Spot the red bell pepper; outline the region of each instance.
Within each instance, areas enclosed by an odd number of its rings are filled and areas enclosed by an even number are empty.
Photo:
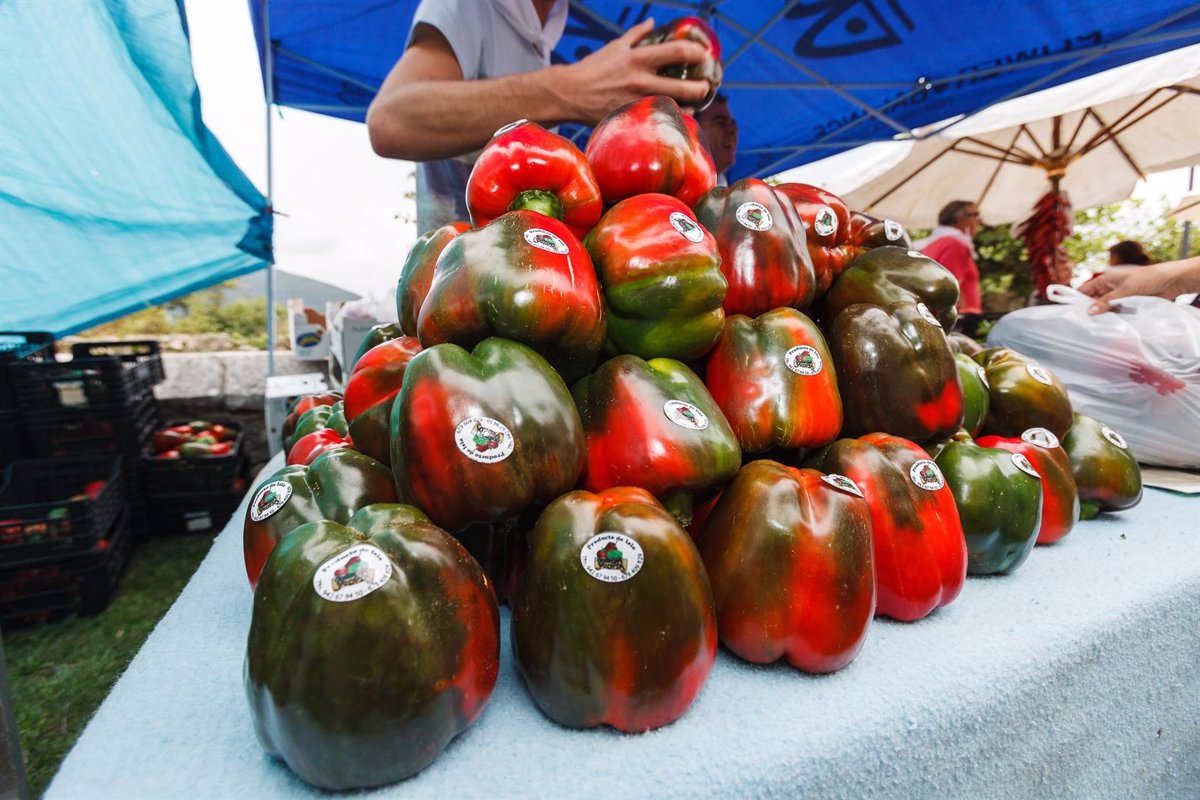
[[[696,42],[704,46],[707,52],[705,59],[698,64],[676,64],[665,66],[659,70],[658,75],[686,80],[693,79],[704,79],[710,83],[710,91],[698,105],[697,110],[705,109],[716,96],[723,78],[723,69],[719,39],[711,27],[698,17],[681,17],[673,20],[650,31],[636,45],[641,46],[671,41],[687,40]]]
[[[335,449],[353,447],[353,442],[333,429],[329,428],[324,428],[305,435],[296,441],[288,453],[286,464],[309,466],[315,458],[325,452]]]
[[[587,459],[583,485],[592,492],[619,486],[640,486],[663,501],[685,527],[691,522],[693,494],[731,479],[740,466],[741,454],[738,442],[725,417],[699,378],[682,363],[668,358],[645,361],[633,355],[621,355],[606,362],[593,373],[575,384],[572,392],[587,435]]]
[[[837,278],[850,264],[854,256],[853,250],[846,246],[851,211],[840,197],[818,187],[797,183],[784,183],[775,188],[789,198],[804,223],[807,235],[806,242],[813,264],[816,283],[816,297],[823,295]]]
[[[781,658],[807,672],[828,673],[844,667],[859,653],[875,610],[876,596],[872,553],[871,512],[859,489],[847,478],[787,467],[773,461],[759,460],[744,466],[722,495],[700,536],[698,545],[712,584],[721,641],[736,654],[755,663],[771,663]]]
[[[466,189],[466,201],[475,227],[481,227],[509,211],[523,209],[536,211],[563,221],[581,240],[599,219],[604,207],[599,187],[585,156],[571,141],[532,122],[521,120],[499,130],[481,152],[470,175]]]
[[[668,724],[684,714],[705,683],[716,659],[717,629],[710,586],[697,550],[688,536],[654,498],[640,488],[618,487],[596,494],[580,491],[566,494],[549,505],[532,531],[525,576],[512,602],[512,644],[515,660],[535,702],[551,719],[570,727],[594,727],[606,724],[626,732],[641,732]]]
[[[396,293],[397,312],[401,330],[407,335],[416,337],[419,314],[432,281],[436,263],[442,252],[455,237],[472,228],[467,222],[456,221],[427,232],[420,237],[410,250],[401,271]]]
[[[356,364],[345,387],[344,411],[350,435],[360,451],[385,464],[390,465],[390,418],[392,402],[402,385],[407,364],[423,349],[415,337],[406,336],[385,342],[366,352]]]
[[[716,186],[716,168],[697,121],[683,114],[673,99],[662,96],[649,96],[620,107],[609,114],[594,129],[585,152],[600,187],[606,205],[612,205],[626,198],[649,193],[671,194],[691,208],[704,193]]]
[[[726,314],[744,314],[752,317],[780,307],[806,308],[813,298],[816,286],[812,260],[806,245],[804,224],[788,199],[773,187],[757,179],[744,179],[729,187],[716,187],[704,195],[695,205],[697,219],[715,236],[721,255],[721,270],[730,285],[723,304]]]
[[[704,382],[736,434],[744,453],[758,453],[773,448],[797,449],[824,445],[835,439],[842,425],[842,402],[838,392],[837,378],[828,348],[817,326],[804,314],[791,308],[779,308],[753,319],[740,315],[729,316],[719,341],[707,360]]]
[[[606,322],[607,350],[618,353],[630,353],[645,358],[667,357],[687,360],[701,356],[711,348],[721,331],[726,316],[722,307],[728,285],[720,270],[721,258],[714,237],[699,224],[689,208],[675,198],[660,194],[644,194],[621,201],[608,211],[584,240],[602,287]]]
[[[910,441],[877,432],[857,439],[841,439],[816,454],[808,464],[824,472],[845,475],[860,488],[871,509],[878,600],[876,614],[912,622],[953,601],[964,587],[967,568],[967,548],[954,497],[938,467],[924,449]]]
[[[1042,479],[1043,501],[1042,517],[1037,537],[1037,544],[1052,544],[1068,534],[1080,515],[1080,502],[1070,459],[1057,436],[1049,430],[1040,427],[1027,430],[1018,437],[984,436],[976,440],[980,447],[998,448],[1025,455]]]
[[[507,213],[481,228],[463,233],[450,242],[438,260],[433,280],[418,319],[418,335],[425,348],[449,342],[469,349],[492,335],[523,343],[543,356],[570,381],[590,370],[604,342],[605,326],[600,290],[589,255],[577,238],[563,223],[534,211],[520,210]]]

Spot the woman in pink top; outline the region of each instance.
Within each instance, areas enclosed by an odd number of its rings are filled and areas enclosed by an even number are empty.
[[[982,312],[979,271],[975,259],[976,254],[972,240],[980,224],[979,214],[976,204],[969,201],[957,200],[949,203],[938,213],[938,224],[929,237],[919,241],[915,245],[921,252],[937,261],[953,274],[958,281],[960,289],[960,296],[957,307],[959,313],[961,331],[973,337],[980,321]]]

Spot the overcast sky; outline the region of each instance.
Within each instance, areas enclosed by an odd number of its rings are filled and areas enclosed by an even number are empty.
[[[275,207],[282,216],[276,218],[276,263],[288,271],[336,284],[361,294],[393,291],[403,259],[416,236],[413,204],[403,196],[411,187],[411,164],[376,157],[370,147],[364,125],[285,108],[277,110],[273,121]],[[266,155],[265,114],[260,72],[246,0],[186,0],[194,69],[201,92],[205,122],[260,190],[266,193]]]
[[[403,196],[412,186],[412,165],[377,157],[371,150],[364,125],[285,108],[277,111],[274,118],[274,169],[275,207],[282,216],[276,218],[276,249],[278,266],[297,274],[330,282],[361,294],[391,294],[404,258],[416,236],[414,204]],[[266,193],[265,115],[261,79],[246,0],[186,0],[194,69],[202,95],[204,120],[247,174]],[[1135,196],[1167,197],[1173,205],[1186,190],[1186,169],[1157,175],[1135,192]]]

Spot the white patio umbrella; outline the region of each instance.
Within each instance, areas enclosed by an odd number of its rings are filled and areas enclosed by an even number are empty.
[[[1200,222],[1200,194],[1191,194],[1182,198],[1178,204],[1168,215],[1170,218],[1182,220],[1188,222]]]
[[[1048,191],[1065,192],[1074,206],[1081,208],[1126,199],[1139,179],[1151,172],[1200,163],[1200,46],[1191,46],[994,106],[974,116],[950,124],[939,133],[919,141],[896,141],[893,146],[908,153],[899,159],[874,154],[875,163],[898,162],[857,187],[839,186],[835,180],[825,182],[832,191],[840,191],[850,207],[919,227],[932,227],[939,209],[954,198],[977,201],[983,221],[993,225],[1027,217],[1034,202]]]

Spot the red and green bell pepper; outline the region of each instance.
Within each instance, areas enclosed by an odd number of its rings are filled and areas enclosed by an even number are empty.
[[[1037,544],[1053,544],[1068,534],[1079,517],[1080,502],[1070,460],[1056,435],[1044,428],[1032,428],[1022,433],[1020,437],[983,436],[976,441],[981,447],[998,448],[1024,455],[1042,479],[1043,502],[1041,523],[1038,529]]]
[[[1074,413],[1074,422],[1062,445],[1070,460],[1079,496],[1081,519],[1090,519],[1103,511],[1117,511],[1131,508],[1140,502],[1143,488],[1140,468],[1124,437],[1108,425],[1086,415]]]
[[[472,228],[467,222],[456,221],[427,232],[418,239],[410,250],[402,267],[396,293],[397,314],[401,331],[408,336],[417,336],[420,311],[430,287],[438,258],[449,243],[460,234]]]
[[[1040,427],[1048,429],[1060,439],[1067,435],[1073,421],[1073,412],[1066,388],[1050,370],[1014,351],[1004,348],[992,348],[974,356],[975,361],[985,368],[989,387],[988,415],[983,429],[989,434],[1008,437],[1017,436],[1029,428]]]
[[[406,366],[422,349],[416,337],[402,336],[378,345],[367,352],[358,361],[346,384],[344,406],[349,432],[357,449],[375,459],[390,466],[390,422],[392,402],[402,386]]]
[[[723,68],[720,43],[716,34],[710,26],[698,17],[681,17],[655,28],[638,41],[638,46],[683,40],[694,41],[705,47],[706,55],[702,62],[667,65],[658,71],[659,75],[686,80],[704,79],[710,84],[710,91],[696,108],[701,110],[707,107],[715,97],[723,79]]]

